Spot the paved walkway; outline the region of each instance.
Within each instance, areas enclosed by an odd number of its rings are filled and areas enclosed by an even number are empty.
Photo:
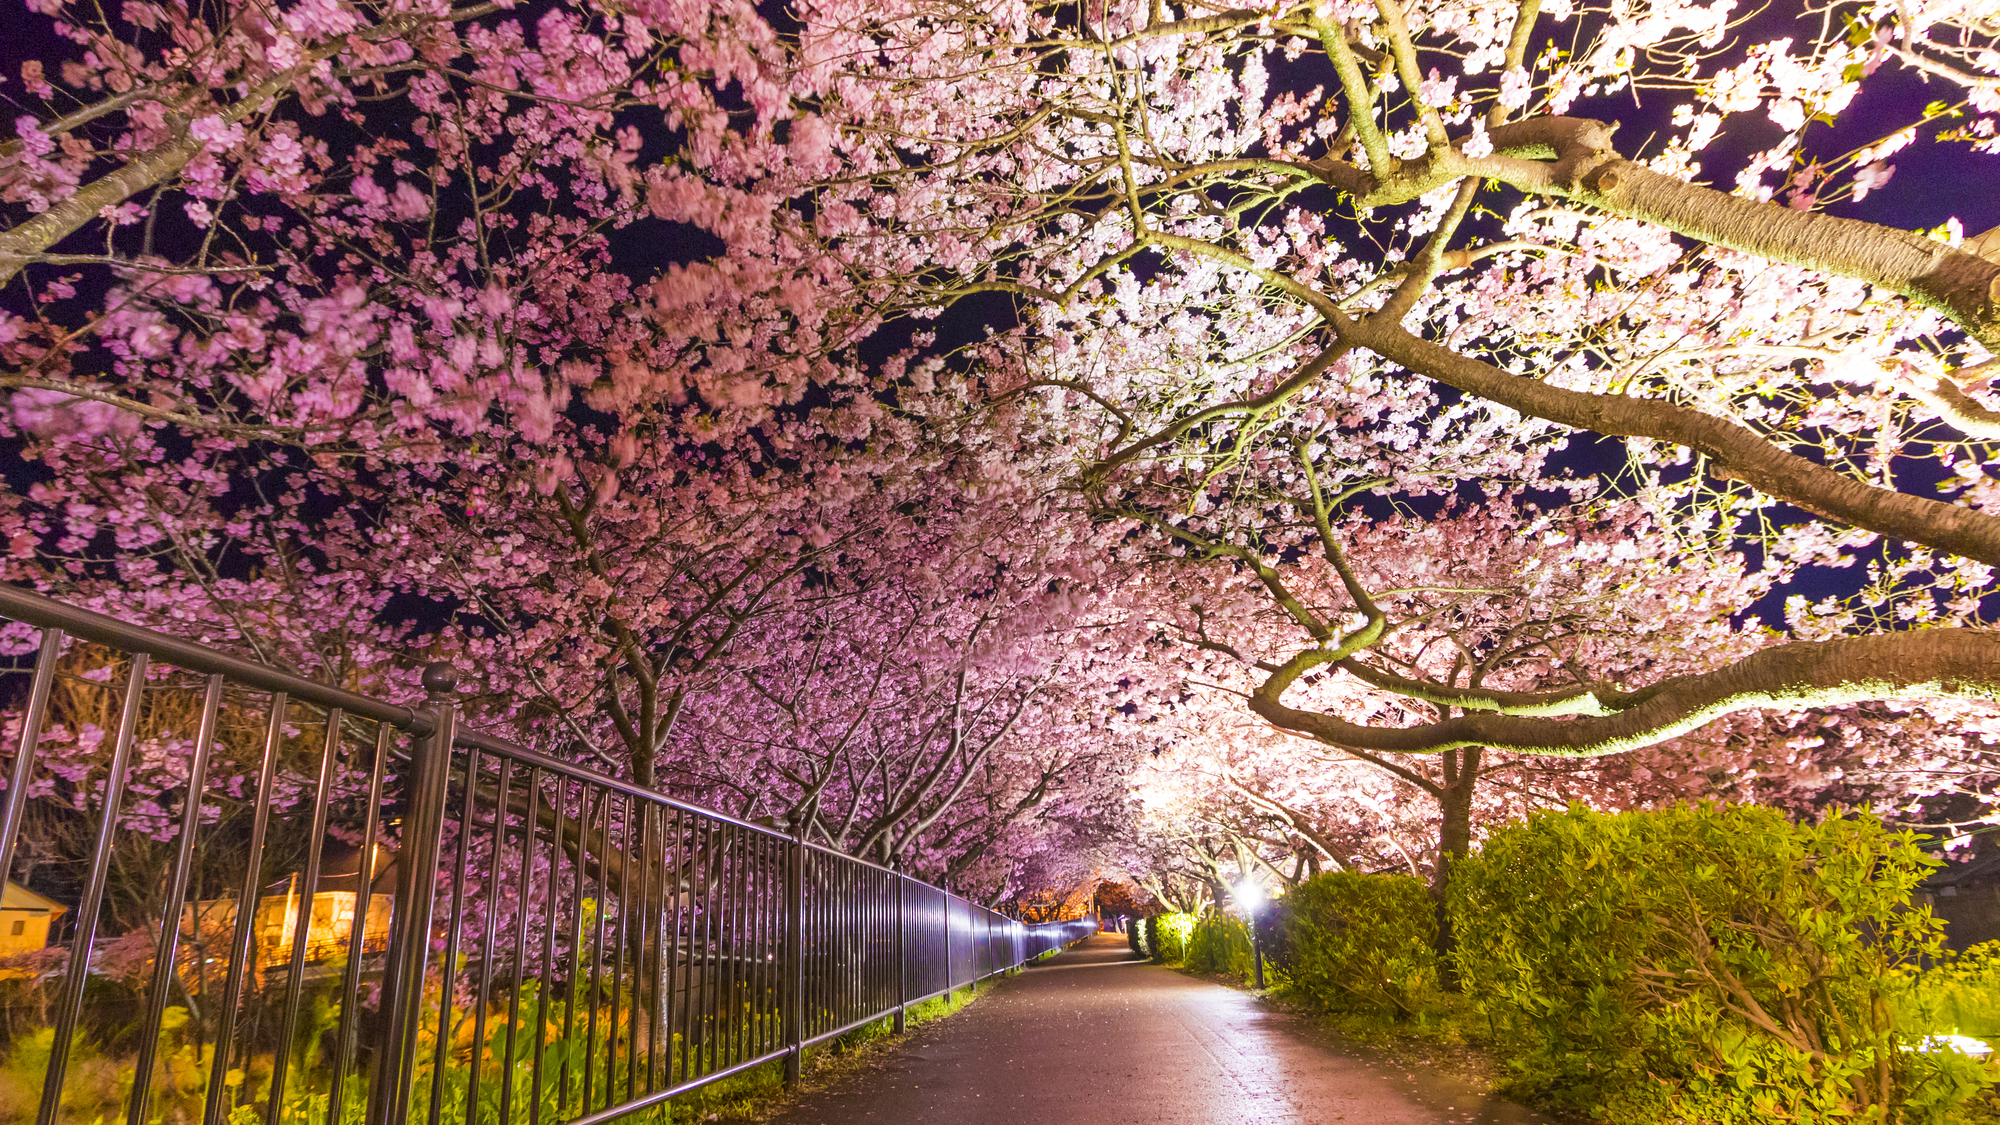
[[[1550,1119],[1476,1092],[1462,1081],[1344,1052],[1292,1017],[1273,1012],[1245,994],[1137,960],[1119,935],[1101,935],[1006,982],[965,1012],[913,1032],[879,1067],[801,1099],[776,1125],[1033,1125],[1064,1120],[1158,1125],[1529,1125]]]

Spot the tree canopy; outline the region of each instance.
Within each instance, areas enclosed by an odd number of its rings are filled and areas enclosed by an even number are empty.
[[[1615,807],[1718,793],[1808,808],[1863,801],[1957,829],[1985,820],[1993,794],[2000,641],[1991,628],[2000,503],[2000,205],[1961,187],[2000,172],[2000,27],[1979,3],[1819,3],[1747,13],[1715,3],[1426,0],[1284,3],[722,3],[87,5],[31,0],[39,37],[18,71],[16,137],[0,149],[0,380],[11,447],[7,577],[320,676],[410,692],[413,645],[477,664],[482,719],[637,779],[1005,896],[1036,871],[1128,864],[1172,842],[1183,872],[1427,862],[1465,850],[1479,817],[1576,797]]]

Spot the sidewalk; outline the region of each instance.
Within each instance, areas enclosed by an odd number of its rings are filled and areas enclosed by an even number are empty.
[[[1344,1053],[1312,1035],[1297,1019],[1271,1011],[1239,992],[1139,961],[1119,935],[1101,935],[1004,983],[966,1012],[915,1031],[875,1069],[803,1098],[774,1125],[1030,1125],[1085,1116],[1094,1121],[1143,1125],[1534,1125],[1550,1119],[1479,1093],[1453,1077],[1415,1073],[1379,1060]]]

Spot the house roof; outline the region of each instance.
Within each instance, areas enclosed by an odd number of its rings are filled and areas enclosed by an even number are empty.
[[[59,915],[66,913],[69,908],[64,905],[8,880],[0,890],[0,910],[42,912]]]
[[[315,893],[333,891],[357,892],[364,853],[369,849],[329,839],[323,848],[320,871]],[[393,894],[397,887],[396,852],[387,846],[376,844],[371,846],[373,850],[371,895]],[[264,889],[266,895],[287,893],[292,876],[288,874]]]

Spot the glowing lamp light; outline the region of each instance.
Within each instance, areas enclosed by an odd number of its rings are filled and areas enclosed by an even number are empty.
[[[1264,901],[1264,895],[1260,886],[1253,881],[1246,880],[1234,887],[1234,895],[1237,902],[1246,913],[1254,914]]]
[[[1962,1035],[1953,1034],[1927,1036],[1917,1045],[1920,1051],[1928,1053],[1943,1051],[1955,1051],[1974,1056],[1983,1056],[1992,1052],[1992,1047],[1983,1041]]]

